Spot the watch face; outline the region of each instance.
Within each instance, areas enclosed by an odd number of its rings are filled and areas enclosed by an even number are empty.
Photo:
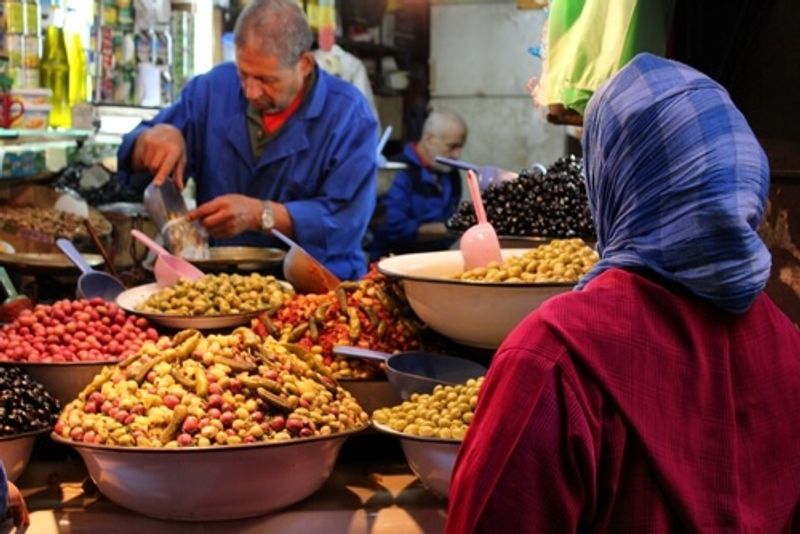
[[[270,231],[274,227],[274,222],[273,213],[271,207],[265,206],[262,212],[261,220],[262,230],[266,232]]]

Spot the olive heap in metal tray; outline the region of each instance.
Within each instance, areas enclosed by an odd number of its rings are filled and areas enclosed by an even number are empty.
[[[92,361],[110,361],[125,358],[137,351],[145,339],[157,339],[158,335],[146,319],[127,314],[115,304],[99,298],[88,300],[60,300],[51,305],[37,304],[33,310],[24,310],[13,322],[0,327],[0,361],[11,361],[35,363],[68,363]]]
[[[558,159],[544,174],[539,168],[523,169],[516,180],[491,185],[481,194],[488,220],[500,236],[582,237],[595,240],[595,231],[588,205],[583,176],[583,167],[580,159],[572,155]],[[461,233],[478,222],[471,202],[465,200],[446,224],[450,230]]]
[[[51,428],[56,421],[60,407],[58,401],[51,396],[40,383],[34,380],[26,373],[17,367],[0,367],[0,437],[11,436]]]
[[[130,447],[203,447],[279,441],[334,434],[364,427],[368,422],[368,416],[348,392],[340,387],[323,364],[320,357],[297,346],[284,346],[269,338],[264,340],[249,328],[239,327],[232,334],[204,336],[196,330],[184,330],[174,336],[145,344],[139,352],[115,366],[108,366],[62,411],[54,431],[64,438],[80,442]]]
[[[137,310],[146,313],[198,316],[209,316],[244,313],[280,307],[294,292],[291,288],[283,285],[273,276],[256,273],[246,275],[224,274],[207,274],[194,281],[182,279],[173,286],[160,289],[138,306]]]

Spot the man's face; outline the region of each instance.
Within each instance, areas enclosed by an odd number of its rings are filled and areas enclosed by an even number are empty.
[[[441,156],[453,159],[459,159],[465,142],[465,134],[462,129],[452,127],[444,129],[440,132],[426,134],[425,139],[426,150],[430,157],[432,162],[431,167],[440,172],[448,172],[452,169],[448,166],[436,163],[434,157]]]
[[[241,83],[246,98],[259,112],[271,114],[279,112],[287,108],[294,98],[302,88],[305,78],[313,68],[313,58],[309,52],[304,53],[296,64],[288,67],[282,64],[275,56],[265,55],[248,43],[236,49],[236,62]]]

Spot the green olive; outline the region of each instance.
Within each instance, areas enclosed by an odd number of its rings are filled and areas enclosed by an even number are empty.
[[[379,424],[386,425],[396,431],[411,435],[437,438],[462,440],[472,419],[483,377],[471,379],[464,384],[451,386],[437,385],[431,394],[412,394],[408,400],[396,406],[376,410],[371,417]]]

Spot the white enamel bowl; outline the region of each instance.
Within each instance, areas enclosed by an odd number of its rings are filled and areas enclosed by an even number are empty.
[[[27,466],[30,458],[35,439],[38,435],[48,431],[48,429],[23,433],[11,436],[0,437],[0,459],[5,467],[8,480],[15,481],[23,472]]]
[[[455,463],[461,442],[457,440],[452,440],[414,436],[404,434],[373,421],[373,427],[382,432],[396,437],[400,440],[403,451],[410,468],[414,473],[429,490],[441,497],[447,498],[449,494],[449,487]]]
[[[461,344],[485,348],[497,348],[509,332],[528,314],[549,298],[571,290],[574,284],[569,283],[500,283],[469,282],[451,278],[453,274],[463,272],[463,261],[460,251],[456,250],[406,254],[385,258],[378,263],[378,270],[388,277],[400,279],[410,305],[419,318],[434,330]],[[503,258],[524,254],[529,249],[502,249]]]
[[[201,448],[166,449],[107,446],[74,442],[54,434],[50,436],[57,442],[74,447],[84,460],[91,478],[104,495],[119,505],[147,516],[163,519],[194,521],[229,520],[263,515],[303,500],[321,487],[330,476],[343,442],[357,430],[328,436],[269,443]]]

